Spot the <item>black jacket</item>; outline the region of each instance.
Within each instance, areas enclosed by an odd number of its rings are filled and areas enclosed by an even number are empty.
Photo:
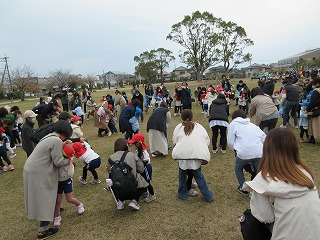
[[[160,108],[155,109],[151,115],[148,120],[147,127],[147,131],[151,130],[149,129],[154,129],[164,133],[167,135],[166,119],[166,115],[169,110],[167,108],[163,107],[158,107]]]
[[[25,152],[26,152],[28,158],[28,156],[30,156],[36,145],[34,142],[32,142],[30,138],[32,134],[33,134],[35,130],[33,126],[34,126],[34,123],[30,122],[26,120],[26,121],[22,126],[21,136],[22,138],[22,147]]]
[[[263,92],[271,97],[272,96],[274,91],[275,85],[273,80],[269,80],[271,81],[267,81],[264,85],[262,89]]]
[[[214,100],[210,106],[209,113],[209,122],[212,120],[220,120],[229,122],[228,121],[228,107],[226,99],[218,98]]]

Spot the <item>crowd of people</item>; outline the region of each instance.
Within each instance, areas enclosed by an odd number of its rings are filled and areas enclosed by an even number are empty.
[[[16,156],[15,147],[22,147],[28,157],[23,170],[26,209],[28,218],[39,220],[38,239],[45,239],[57,233],[61,220],[61,200],[64,193],[68,202],[76,206],[79,215],[85,212],[84,204],[73,196],[72,177],[74,173],[74,156],[84,163],[82,175],[77,179],[83,184],[87,184],[87,172],[90,171],[93,177],[91,184],[101,184],[96,168],[101,166],[101,158],[91,147],[83,131],[83,124],[92,116],[94,125],[98,130],[97,137],[110,136],[118,132],[117,123],[120,131],[125,136],[114,141],[114,152],[109,159],[107,169],[109,173],[116,162],[123,161],[128,166],[136,182],[136,187],[128,194],[122,192],[110,183],[106,189],[112,191],[117,202],[117,209],[121,210],[125,209],[125,201],[130,200],[128,207],[134,210],[140,210],[139,200],[142,196],[145,202],[156,201],[156,194],[151,184],[152,172],[151,157],[163,157],[169,154],[168,126],[172,117],[170,109],[174,106],[173,117],[180,116],[182,121],[174,129],[172,139],[173,144],[172,157],[179,165],[177,197],[183,201],[189,196],[197,196],[198,192],[193,188],[198,187],[206,202],[212,202],[215,196],[208,186],[201,168],[210,162],[210,149],[213,154],[227,153],[227,146],[234,151],[235,157],[234,173],[239,185],[238,192],[247,197],[252,190],[251,206],[253,215],[262,222],[274,223],[274,240],[293,232],[284,233],[279,230],[292,215],[297,214],[306,209],[300,203],[305,200],[313,206],[310,211],[313,227],[308,236],[319,236],[320,212],[320,204],[312,173],[300,159],[295,137],[287,127],[292,124],[294,128],[300,128],[300,141],[315,144],[315,139],[320,137],[320,78],[313,76],[295,81],[289,76],[283,80],[281,89],[275,89],[275,81],[266,79],[251,91],[241,79],[236,87],[232,86],[225,75],[218,86],[198,87],[193,93],[186,82],[177,85],[172,94],[163,84],[159,86],[145,85],[144,96],[138,86],[133,85],[130,97],[125,92],[115,91],[115,97],[109,94],[95,101],[86,89],[81,94],[74,92],[70,100],[65,92],[51,97],[46,101],[42,97],[34,108],[21,113],[18,106],[0,108],[0,165],[3,172],[15,170],[11,160]],[[201,106],[204,117],[208,119],[208,124],[212,132],[211,140],[204,126],[194,121],[194,114],[191,107]],[[139,122],[143,122],[149,108],[154,108],[147,121],[147,133],[149,141],[149,154],[144,134],[140,132]],[[277,189],[267,187],[274,182],[285,188],[294,186],[297,190],[294,196],[289,192],[277,193]],[[230,121],[230,105],[234,99],[239,109],[232,112]],[[293,213],[286,205],[292,200],[298,207]],[[251,174],[251,181],[245,182],[244,170]],[[281,128],[276,128],[278,120],[282,121]],[[134,152],[129,151],[131,144],[136,148]],[[303,224],[310,224],[309,220],[303,218]],[[294,148],[294,153],[282,150]],[[50,221],[54,221],[54,228],[49,227]],[[255,116],[255,124],[249,119]],[[37,120],[39,129],[34,127]]]

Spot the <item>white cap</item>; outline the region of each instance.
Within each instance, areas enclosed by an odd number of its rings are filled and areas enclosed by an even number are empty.
[[[31,110],[28,110],[24,112],[24,118],[28,118],[29,117],[34,118],[38,115],[36,114]]]

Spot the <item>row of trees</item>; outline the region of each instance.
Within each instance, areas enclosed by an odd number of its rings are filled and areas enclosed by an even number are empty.
[[[232,22],[226,22],[219,18],[214,17],[212,13],[196,11],[190,16],[185,16],[183,20],[173,25],[171,31],[165,39],[175,42],[181,46],[183,50],[179,51],[179,56],[182,62],[186,64],[195,74],[198,80],[201,81],[204,72],[209,68],[217,64],[222,63],[226,73],[231,71],[240,64],[251,60],[252,56],[250,53],[245,53],[244,49],[249,46],[253,45],[253,41],[248,38],[244,28]],[[136,70],[136,74],[150,80],[160,73],[162,81],[163,67],[169,66],[169,63],[175,59],[171,51],[163,48],[160,48],[156,50],[146,51],[134,57],[134,61],[137,62]]]

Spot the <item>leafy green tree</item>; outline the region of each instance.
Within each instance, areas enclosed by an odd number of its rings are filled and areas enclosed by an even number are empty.
[[[225,72],[230,72],[240,64],[250,61],[252,59],[252,55],[249,53],[244,53],[245,48],[254,44],[252,40],[248,38],[245,30],[243,27],[239,26],[235,23],[231,22],[220,21],[218,26],[219,30],[218,37],[220,46],[218,52],[219,59],[223,63]]]
[[[185,16],[183,20],[173,25],[171,31],[167,37],[167,39],[172,40],[180,45],[185,49],[179,53],[182,62],[188,65],[196,74],[199,81],[201,82],[204,71],[211,66],[215,65],[219,61],[218,54],[219,41],[218,28],[221,19],[215,17],[210,13],[206,11],[202,13],[196,11],[190,16]]]
[[[135,68],[135,72],[136,76],[140,76],[139,75],[147,80],[147,82],[151,82],[153,78],[154,79],[155,79],[157,75],[157,70],[158,66],[157,65],[155,53],[151,51],[150,52],[146,51],[137,56],[134,57],[134,61],[137,62],[137,66]]]
[[[155,55],[155,62],[160,75],[161,82],[162,84],[164,80],[163,76],[163,72],[166,67],[169,67],[169,64],[170,62],[175,60],[175,58],[170,50],[168,50],[163,48],[159,48],[156,50],[151,50],[150,52]]]

